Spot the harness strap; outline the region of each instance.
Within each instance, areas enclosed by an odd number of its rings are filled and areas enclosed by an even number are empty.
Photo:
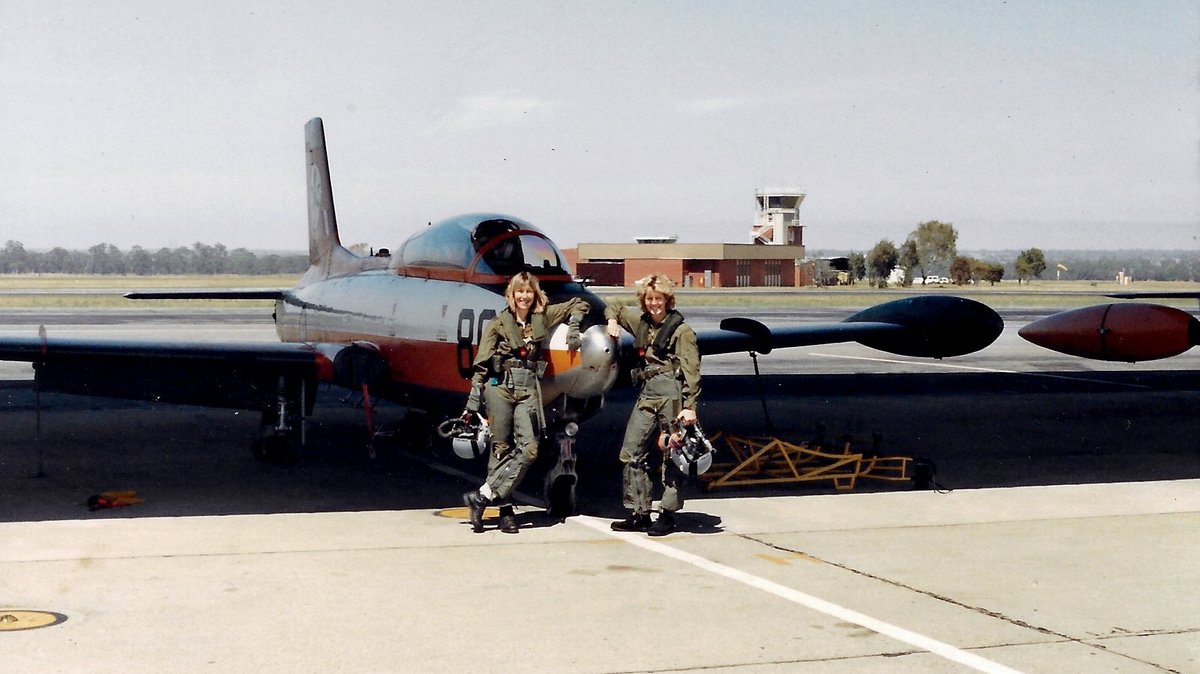
[[[653,378],[661,374],[673,373],[675,369],[672,365],[656,365],[631,369],[631,375],[634,380],[639,381],[645,381]]]
[[[643,313],[639,322],[635,336],[635,345],[641,352],[652,351],[657,360],[666,360],[670,341],[676,330],[684,323],[684,316],[673,308],[664,318],[653,341],[649,340],[649,334],[653,326],[647,314]]]
[[[516,357],[498,357],[500,362],[497,372],[507,372],[516,369],[538,370],[539,368],[544,367],[544,361],[531,359],[523,359]]]

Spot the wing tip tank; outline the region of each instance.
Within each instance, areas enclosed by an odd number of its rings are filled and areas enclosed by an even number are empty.
[[[1094,305],[1055,313],[1028,324],[1017,332],[1025,340],[1047,349],[1074,356],[1096,360],[1123,362],[1135,362],[1161,359],[1177,355],[1200,343],[1200,321],[1183,310],[1163,305],[1131,302]]]

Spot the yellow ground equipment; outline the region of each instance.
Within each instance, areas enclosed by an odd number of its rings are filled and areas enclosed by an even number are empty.
[[[859,478],[889,481],[908,481],[913,479],[912,472],[913,457],[901,456],[872,456],[853,450],[849,441],[844,442],[839,449],[827,449],[819,445],[796,444],[772,437],[738,437],[719,432],[709,439],[715,445],[721,443],[727,447],[733,458],[730,462],[714,463],[709,471],[700,476],[706,490],[728,487],[771,484],[786,484],[827,480],[832,480],[835,488],[843,491],[853,489]]]

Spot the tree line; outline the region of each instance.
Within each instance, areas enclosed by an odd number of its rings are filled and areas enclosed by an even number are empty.
[[[945,276],[955,284],[997,283],[1006,278],[1023,282],[1049,275],[1066,280],[1114,280],[1121,272],[1137,280],[1176,281],[1200,281],[1200,251],[1138,251],[1103,253],[1092,251],[1043,251],[1035,247],[1016,252],[1010,251],[983,253],[978,257],[957,254],[958,234],[951,223],[929,221],[919,224],[900,246],[884,238],[867,253],[852,252],[849,257],[852,280],[867,280],[873,285],[887,285],[894,269],[900,268],[905,273],[896,281],[905,287],[929,275]],[[56,273],[129,275],[228,274],[249,275],[302,274],[309,266],[308,254],[257,254],[242,247],[230,251],[222,244],[209,245],[198,242],[189,247],[161,248],[154,252],[135,245],[125,252],[113,244],[97,244],[82,252],[58,247],[43,252],[26,250],[21,242],[9,240],[0,251],[0,273]]]
[[[1048,270],[1052,275],[1061,272],[1062,279],[1103,280],[1112,280],[1121,272],[1136,280],[1175,281],[1200,281],[1200,251],[1136,251],[1098,254],[1084,251],[1047,251]]]
[[[851,253],[849,257],[851,277],[858,280],[864,279],[880,288],[892,283],[908,287],[930,276],[945,277],[957,285],[985,283],[996,284],[1005,278],[1016,279],[1019,284],[1040,278],[1048,271],[1058,280],[1115,280],[1120,273],[1138,280],[1175,281],[1200,281],[1200,251],[1147,251],[1105,254],[1082,251],[1061,251],[1048,255],[1036,246],[1014,253],[1004,253],[977,257],[957,254],[958,234],[952,224],[933,220],[919,224],[900,246],[887,239],[882,240],[866,253]],[[903,272],[897,279],[892,272],[898,269]]]
[[[197,242],[190,247],[161,248],[154,252],[135,245],[125,252],[113,244],[98,244],[85,251],[71,250],[59,247],[43,252],[29,251],[18,241],[9,240],[0,251],[0,273],[55,273],[121,275],[201,275],[224,274],[252,275],[301,274],[309,267],[308,254],[257,254],[242,247],[230,251],[222,244],[209,245]]]

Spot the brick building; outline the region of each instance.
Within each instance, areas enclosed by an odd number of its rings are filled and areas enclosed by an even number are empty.
[[[630,286],[637,280],[652,272],[663,273],[684,286],[702,288],[763,286],[790,287],[801,284],[797,261],[804,257],[804,246],[771,246],[752,244],[714,243],[638,243],[628,244],[582,243],[577,248],[564,251],[577,276],[588,279],[596,285]]]
[[[663,273],[685,287],[705,288],[767,286],[774,287],[790,287],[812,284],[811,269],[801,263],[805,256],[802,225],[797,214],[805,194],[793,188],[756,189],[758,216],[750,234],[751,243],[678,243],[674,237],[643,238],[634,243],[580,243],[577,248],[563,251],[577,276],[597,285],[630,286],[637,280],[652,272]]]

